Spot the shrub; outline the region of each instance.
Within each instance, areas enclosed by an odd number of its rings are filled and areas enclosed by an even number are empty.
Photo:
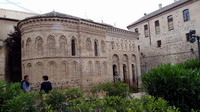
[[[20,94],[20,95],[13,98],[7,101],[6,105],[4,105],[8,107],[8,111],[11,112],[38,112],[37,109],[36,104],[36,100],[37,94],[36,92],[28,93],[28,94],[23,92],[23,93]]]
[[[123,83],[117,82],[115,83],[109,82],[107,83],[106,83],[94,86],[95,87],[92,87],[90,91],[94,94],[102,91],[106,92],[106,95],[109,96],[118,96],[125,97],[129,95],[129,90],[128,85]]]
[[[66,108],[70,111],[77,112],[114,112],[112,111],[121,112],[179,112],[179,110],[175,107],[169,106],[165,100],[161,99],[162,98],[156,99],[156,98],[151,96],[147,96],[141,99],[136,99],[132,98],[128,99],[128,100],[122,97],[116,96],[107,96],[102,99],[97,98],[83,99],[75,99],[72,101],[74,106],[68,107]]]
[[[49,106],[50,106],[51,109],[54,110],[62,111],[63,107],[64,109],[64,105],[66,102],[66,98],[65,91],[62,89],[55,89],[51,90],[46,96],[45,94],[46,99],[45,97],[44,102]]]
[[[142,76],[142,79],[143,85],[149,94],[157,97],[161,97],[168,101],[172,105],[176,105],[174,106],[180,107],[181,111],[189,111],[193,108],[194,109],[200,109],[199,104],[200,106],[200,70],[196,69],[196,63],[195,61],[188,61],[190,62],[186,62],[186,65],[182,64],[174,65],[166,64],[150,70]],[[195,69],[191,69],[193,66]]]
[[[69,88],[66,92],[66,97],[68,101],[78,98],[82,98],[83,97],[83,93],[82,89],[78,88]]]

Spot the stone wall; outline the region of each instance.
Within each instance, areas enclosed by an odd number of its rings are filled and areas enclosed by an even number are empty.
[[[128,30],[135,31],[135,28],[138,28],[140,34],[138,42],[139,43],[141,59],[141,64],[142,72],[144,72],[151,68],[152,68],[159,65],[163,63],[171,63],[173,64],[182,62],[197,57],[197,51],[198,51],[196,43],[194,44],[187,42],[186,33],[187,33],[191,30],[195,30],[197,31],[197,35],[200,35],[200,15],[198,14],[200,10],[199,8],[200,4],[200,1],[192,0],[190,2],[165,12],[133,26]],[[173,17],[174,30],[169,31],[168,26],[167,17],[169,16],[172,15]],[[185,22],[184,22],[183,18],[183,14],[182,11],[186,9],[189,9],[190,16],[190,20]],[[159,19],[160,25],[160,34],[156,34],[155,27],[155,21]],[[149,37],[145,37],[144,34],[144,25],[148,25],[150,26],[149,31]],[[161,40],[161,47],[158,47],[157,42],[157,41]],[[194,49],[194,53],[189,49],[193,48]]]

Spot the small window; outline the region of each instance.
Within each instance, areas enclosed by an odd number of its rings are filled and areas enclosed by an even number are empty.
[[[160,34],[160,27],[159,20],[158,20],[156,21],[155,22],[155,32],[156,34]]]
[[[76,44],[74,39],[72,39],[71,44],[72,57],[73,56],[77,55],[76,54]]]
[[[138,45],[138,51],[140,51],[140,45]]]
[[[98,45],[96,41],[95,40],[94,45],[95,56],[98,56]]]
[[[157,47],[161,47],[161,43],[162,44],[160,39],[159,41],[158,39],[157,43]]]
[[[145,37],[149,37],[148,26],[149,25],[144,25],[144,33]]]
[[[135,31],[137,33],[139,33],[138,28],[136,28]]]
[[[188,32],[187,34],[186,32],[186,41],[189,42],[189,37],[190,37]]]
[[[190,19],[189,9],[187,9],[183,11],[183,16],[184,22],[191,20]]]
[[[168,27],[169,31],[174,30],[174,29],[173,16],[171,15],[167,17],[168,21]]]

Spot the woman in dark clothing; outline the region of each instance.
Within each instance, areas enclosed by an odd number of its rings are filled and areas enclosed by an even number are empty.
[[[44,90],[45,93],[50,93],[48,92],[52,90],[52,86],[51,82],[48,81],[48,76],[44,76],[42,77],[44,81],[44,82],[41,83],[41,89],[39,90]]]

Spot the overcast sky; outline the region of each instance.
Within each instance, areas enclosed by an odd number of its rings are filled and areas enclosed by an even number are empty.
[[[162,3],[164,7],[165,6],[169,4],[174,2],[174,0],[0,0],[0,8],[15,10],[22,11],[26,11],[30,10],[37,13],[46,13],[54,10],[58,12],[66,13],[67,14],[84,18],[91,19],[97,22],[103,22],[108,24],[115,25],[120,28],[126,29],[126,25],[127,26],[138,19],[144,15],[144,13],[149,13],[158,9],[158,4]],[[12,3],[8,2],[10,1],[16,4],[17,5],[13,5]]]

